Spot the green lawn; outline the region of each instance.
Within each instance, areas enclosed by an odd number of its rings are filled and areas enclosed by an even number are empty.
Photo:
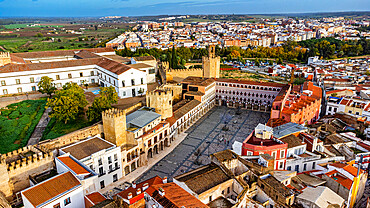
[[[1,154],[9,152],[20,148],[26,145],[33,132],[41,117],[45,109],[46,99],[42,99],[40,100],[28,100],[13,104],[7,106],[7,109],[1,109],[0,122],[0,152]]]
[[[91,125],[94,123],[89,122],[84,118],[81,117],[73,121],[68,122],[70,123],[65,124],[62,122],[57,122],[53,117],[50,121],[44,132],[43,136],[41,140],[47,140],[56,138],[72,132],[83,128]]]

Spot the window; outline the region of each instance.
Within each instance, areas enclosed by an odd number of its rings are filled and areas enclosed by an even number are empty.
[[[18,93],[22,93],[22,88],[20,87],[21,88],[17,88]]]
[[[329,111],[332,111],[332,107],[329,107]]]
[[[101,189],[105,188],[104,180],[102,181],[100,181],[100,185]]]
[[[113,170],[112,165],[108,165],[110,166],[107,168],[109,168],[109,172],[111,172]]]
[[[4,95],[8,94],[8,93],[7,89],[3,89],[3,93]]]
[[[69,196],[68,199],[67,197],[64,201],[64,204],[65,206],[71,203],[71,200]]]
[[[115,165],[115,169],[116,169],[120,168],[118,166],[118,162],[116,162]]]
[[[141,84],[144,84],[143,79],[142,77],[141,80]]]
[[[337,112],[337,108],[334,108],[334,112]]]
[[[99,167],[99,175],[103,175],[104,174],[103,169],[103,167]]]
[[[32,76],[30,79],[30,83],[34,83],[34,78]]]
[[[5,86],[6,84],[5,80],[2,80],[1,82],[1,86]]]
[[[299,165],[296,165],[295,167],[295,171],[299,172]]]
[[[114,174],[113,177],[113,182],[116,182],[118,179],[117,174]]]
[[[285,162],[279,162],[279,169],[283,169],[284,163]]]
[[[92,76],[94,76],[94,71],[91,71],[90,74]]]
[[[353,112],[350,110],[347,112],[351,114]]]
[[[93,170],[94,170],[93,165],[90,165],[90,169]]]
[[[60,203],[56,204],[52,207],[55,208],[61,208]]]
[[[83,77],[83,73],[81,71],[80,73],[80,77]]]
[[[230,191],[230,187],[227,188],[227,192],[229,195]]]
[[[109,76],[109,83],[111,83],[111,80]]]
[[[56,80],[60,80],[60,75],[56,75]]]
[[[112,159],[110,155],[108,158],[108,162],[109,164],[112,163]]]
[[[32,86],[32,91],[36,91],[36,87],[34,86]]]
[[[254,152],[248,151],[247,154],[247,156],[251,156],[253,153]]]
[[[95,79],[91,79],[91,83],[95,83]]]
[[[291,166],[287,166],[287,170],[290,171],[291,170]]]
[[[122,81],[122,87],[125,87],[125,81]]]
[[[102,159],[99,159],[98,162],[99,166],[103,165],[102,164]]]
[[[307,164],[304,164],[303,169],[303,171],[306,171],[307,167]]]
[[[359,112],[354,113],[357,115],[359,115]]]
[[[276,159],[276,152],[273,152],[271,156],[275,159]]]
[[[114,161],[117,161],[118,160],[117,155],[118,154],[114,154]]]
[[[312,168],[312,169],[316,169],[315,168],[316,163],[314,162],[313,161]]]
[[[126,92],[124,90],[122,93],[122,96],[126,96]]]
[[[280,153],[280,158],[284,158],[285,156],[285,151],[283,150],[280,151],[281,155]]]
[[[16,79],[16,84],[20,84],[20,79]]]
[[[131,85],[134,86],[135,84],[135,80],[133,79],[131,79]]]
[[[209,202],[213,201],[212,200],[212,196],[209,196]]]
[[[72,74],[68,74],[68,78],[72,78]]]
[[[155,73],[155,69],[153,68],[151,69],[149,69],[149,74],[154,74]]]

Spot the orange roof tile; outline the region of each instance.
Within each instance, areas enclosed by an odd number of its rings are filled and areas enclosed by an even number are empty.
[[[87,197],[93,204],[94,205],[99,203],[105,200],[106,200],[106,199],[103,195],[98,192],[94,192],[88,195],[86,195],[86,199]]]
[[[71,169],[73,172],[79,175],[80,174],[89,174],[90,172],[86,170],[86,169],[75,161],[70,157],[68,156],[69,157],[64,156],[60,156],[59,158],[58,156],[58,159]]]
[[[28,200],[32,205],[36,207],[60,195],[61,194],[65,193],[76,187],[81,186],[81,185],[77,178],[70,172],[66,172],[36,185],[22,192],[22,193]]]
[[[346,177],[341,175],[337,170],[333,170],[327,173],[324,174],[326,175],[332,179],[339,183],[345,187],[350,190],[353,182],[352,180]]]

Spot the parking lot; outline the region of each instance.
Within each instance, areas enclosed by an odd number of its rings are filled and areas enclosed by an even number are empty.
[[[223,107],[216,107],[211,110],[202,118],[186,131],[188,134],[186,138],[169,154],[157,163],[150,169],[138,178],[137,182],[140,182],[158,175],[161,177],[167,176],[171,181],[173,177],[197,168],[210,162],[209,157],[208,156],[213,153],[227,149],[231,149],[232,145],[235,141],[243,142],[245,139],[253,130],[258,123],[266,123],[269,118],[269,113],[246,110],[240,110]]]

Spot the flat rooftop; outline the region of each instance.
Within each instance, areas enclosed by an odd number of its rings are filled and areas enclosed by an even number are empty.
[[[127,129],[130,131],[136,131],[136,130],[144,127],[161,116],[161,115],[153,111],[155,110],[151,108],[149,108],[144,107],[126,116]]]
[[[90,156],[95,153],[100,151],[114,147],[116,146],[98,137],[95,137],[90,139],[84,140],[81,142],[76,143],[61,149],[63,152],[68,153],[68,152],[74,157],[79,160],[83,159]]]
[[[274,137],[278,138],[278,139],[294,133],[295,133],[307,130],[307,127],[302,126],[302,125],[290,122],[279,126],[274,127],[273,129],[273,133]]]

